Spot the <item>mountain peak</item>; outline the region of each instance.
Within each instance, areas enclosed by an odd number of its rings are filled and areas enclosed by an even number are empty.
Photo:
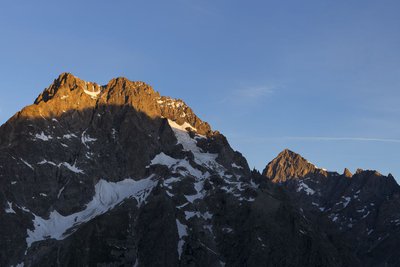
[[[267,165],[263,172],[263,176],[265,176],[274,182],[285,182],[286,180],[304,178],[310,175],[321,174],[325,177],[327,175],[326,171],[318,168],[300,155],[288,149],[285,149],[273,160],[269,163]]]
[[[75,76],[71,73],[67,72],[64,72],[60,74],[56,80],[71,79],[79,79],[79,78]]]
[[[125,77],[119,77],[111,79],[106,85],[102,86],[94,82],[88,82],[77,77],[70,73],[64,72],[59,75],[48,88],[45,89],[37,98],[34,103],[37,104],[48,101],[55,98],[59,98],[68,102],[73,102],[78,99],[83,100],[82,96],[87,95],[86,98],[97,99],[101,96],[103,91],[107,91],[111,94],[108,94],[107,99],[113,96],[122,95],[126,96],[131,95],[137,97],[142,94],[151,95],[155,97],[159,97],[158,93],[154,91],[152,87],[144,82],[140,81],[132,81]]]
[[[343,177],[344,176],[348,178],[351,178],[353,175],[350,171],[349,169],[345,168],[343,173]]]
[[[67,81],[82,80],[80,79],[72,74],[73,73],[66,72],[64,72],[60,74],[54,81],[54,83],[58,83],[59,84],[69,82]]]
[[[142,81],[132,81],[125,77],[118,77],[110,80],[106,86],[107,87],[113,88],[117,88],[121,90],[130,90],[135,89],[139,90],[143,89],[153,93],[155,93],[155,92],[152,87],[148,84]]]
[[[174,121],[180,125],[187,123],[191,125],[200,135],[207,135],[212,133],[210,125],[198,118],[194,112],[183,100],[162,96],[147,83],[140,81],[132,81],[124,77],[119,77],[111,79],[106,85],[100,85],[94,82],[88,82],[77,77],[70,73],[62,73],[35,99],[34,104],[24,108],[17,116],[28,118],[50,118],[59,117],[69,112],[77,112],[92,111],[92,113],[100,106],[126,107],[128,106],[139,112],[146,115],[151,118],[165,118]]]
[[[102,87],[96,83],[91,82],[87,82],[77,77],[70,73],[64,72],[59,75],[48,88],[44,89],[44,91],[38,96],[34,102],[34,104],[38,104],[42,102],[46,103],[51,100],[58,97],[58,98],[65,99],[71,96],[72,92],[76,95],[83,92],[92,97],[93,98],[101,91]],[[67,99],[71,100],[72,98]]]
[[[288,158],[286,157],[293,158],[297,158],[299,157],[305,160],[305,159],[301,157],[301,155],[287,148],[283,150],[283,151],[279,153],[277,157],[283,157]]]

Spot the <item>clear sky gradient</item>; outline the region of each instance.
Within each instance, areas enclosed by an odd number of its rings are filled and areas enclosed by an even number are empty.
[[[9,117],[28,104],[62,72],[70,72],[85,80],[106,84],[113,77],[121,76],[147,82],[163,95],[184,99],[200,117],[227,136],[233,148],[243,153],[251,165],[260,170],[285,147],[296,151],[318,166],[341,172],[345,166],[354,171],[358,168],[375,169],[384,174],[392,173],[399,181],[400,171],[400,0],[334,1],[330,0],[294,1],[171,0],[167,1],[39,1],[3,1],[0,10],[0,91],[0,123],[4,123]]]

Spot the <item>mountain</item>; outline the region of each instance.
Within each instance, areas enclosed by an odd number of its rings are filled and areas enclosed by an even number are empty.
[[[285,149],[272,161],[267,165],[262,174],[262,175],[270,178],[270,180],[276,183],[286,182],[287,180],[294,179],[299,179],[311,176],[316,176],[327,177],[327,171],[317,167],[313,164],[309,162],[300,155],[289,150]]]
[[[362,266],[400,266],[397,249],[400,238],[400,188],[391,174],[384,176],[376,171],[364,170],[359,169],[353,176],[347,168],[341,174],[320,169],[296,153],[289,150],[285,150],[267,165],[262,174],[266,178],[284,189],[288,194],[293,204],[303,211],[304,216],[314,224],[318,224],[322,230],[334,243],[347,245]]]
[[[279,266],[356,266],[360,261],[344,246],[339,246],[319,225],[309,219],[292,199],[291,191],[267,179],[256,171],[250,171],[246,160],[240,153],[233,150],[224,136],[194,114],[193,110],[180,100],[162,96],[145,82],[132,82],[125,78],[112,79],[106,86],[84,81],[68,73],[63,73],[39,95],[32,105],[25,107],[0,127],[0,266]]]

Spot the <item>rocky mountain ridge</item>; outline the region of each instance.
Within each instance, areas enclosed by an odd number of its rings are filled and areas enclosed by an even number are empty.
[[[362,263],[368,266],[398,266],[400,263],[396,256],[397,250],[395,245],[400,235],[400,187],[391,174],[384,176],[377,171],[358,169],[353,176],[347,168],[341,175],[336,172],[330,172],[316,167],[298,154],[289,150],[285,150],[266,166],[263,172],[263,176],[275,183],[279,184],[287,190],[293,202],[297,204],[307,218],[319,225],[328,235],[337,237],[350,246]],[[297,167],[293,168],[293,161]]]
[[[0,215],[0,266],[84,266],[119,266],[124,265],[147,266],[188,266],[257,265],[259,260],[268,257],[270,264],[298,262],[325,262],[333,264],[337,262],[328,242],[316,231],[300,235],[298,228],[310,228],[298,213],[273,189],[255,183],[245,160],[239,153],[232,150],[224,136],[212,130],[208,124],[202,121],[181,101],[161,96],[146,84],[121,78],[113,79],[105,87],[83,81],[70,74],[62,74],[29,106],[19,112],[0,128],[0,202],[3,209]],[[293,258],[284,258],[273,248],[277,245],[287,246],[279,236],[287,236],[286,227],[298,232],[288,250],[293,252]],[[306,259],[295,256],[305,249],[317,252]],[[311,246],[303,247],[306,238],[314,241]],[[275,219],[265,214],[273,214],[280,218],[278,225]],[[252,230],[255,225],[259,225],[258,230]]]
[[[365,196],[364,204],[377,195],[382,202],[374,202],[379,209],[394,209],[385,198],[395,199],[397,190],[390,181],[374,186],[374,180],[362,178],[364,174],[357,173],[350,180],[347,172],[339,182],[334,177],[342,175],[319,169],[295,153],[286,150],[266,168],[262,175],[256,171],[250,171],[246,159],[238,152],[233,150],[224,136],[198,117],[183,101],[162,96],[144,82],[132,82],[125,78],[116,78],[103,86],[82,80],[68,73],[63,73],[39,95],[33,104],[21,110],[0,127],[0,266],[260,266],[260,262],[265,266],[374,266],[378,263],[396,266],[392,251],[380,246],[395,247],[397,236],[382,238],[386,221],[398,218],[377,212],[380,224],[374,221],[366,226],[374,230],[375,241],[364,248],[355,246],[356,234],[346,240],[347,207],[359,208],[351,201],[341,209],[334,204],[351,188],[346,181],[367,180],[359,196]],[[359,229],[360,237],[366,238],[360,225],[366,220],[354,217],[354,229]],[[362,258],[371,248],[379,257]],[[335,221],[331,218],[335,213],[339,219]],[[319,189],[316,184],[328,183]],[[350,249],[358,249],[354,254]]]

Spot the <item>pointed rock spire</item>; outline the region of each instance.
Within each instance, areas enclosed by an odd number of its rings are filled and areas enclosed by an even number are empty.
[[[274,182],[283,182],[290,179],[297,178],[303,178],[311,174],[321,174],[325,176],[327,175],[326,171],[318,168],[313,164],[308,161],[300,155],[288,149],[285,149],[273,160],[267,165],[263,172],[263,176],[265,176]]]
[[[343,173],[343,177],[344,176],[348,178],[350,178],[354,175],[348,170],[350,169],[345,168]]]
[[[61,73],[53,82],[50,86],[43,91],[36,99],[34,103],[37,104],[41,102],[47,102],[58,94],[63,94],[76,89],[79,87],[81,87],[85,86],[86,82],[78,78],[70,73]]]

